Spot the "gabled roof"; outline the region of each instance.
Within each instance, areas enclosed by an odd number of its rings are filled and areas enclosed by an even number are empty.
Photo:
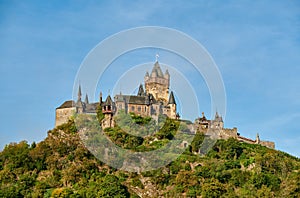
[[[171,91],[169,98],[168,104],[176,104],[175,97],[174,99],[173,91]]]
[[[110,95],[108,95],[104,104],[105,105],[112,105],[113,103],[111,98]]]
[[[56,109],[60,109],[67,108],[75,107],[75,102],[72,100],[68,100],[70,101],[65,101],[63,104],[56,108]]]
[[[152,70],[151,75],[152,76],[154,74],[156,74],[157,77],[164,77],[163,73],[158,62],[159,61],[156,61]]]

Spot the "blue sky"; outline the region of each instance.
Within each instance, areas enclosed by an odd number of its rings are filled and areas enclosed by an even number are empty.
[[[253,139],[258,131],[262,139],[276,141],[276,148],[300,157],[300,132],[298,124],[300,119],[300,5],[299,1],[153,1],[42,1],[2,1],[0,3],[0,92],[2,107],[0,113],[1,124],[0,133],[0,148],[10,142],[16,142],[24,139],[30,142],[39,141],[46,137],[47,131],[53,128],[56,108],[65,100],[71,99],[74,80],[79,66],[89,51],[105,38],[122,30],[139,26],[162,26],[176,29],[189,35],[202,44],[212,56],[219,68],[226,88],[227,102],[226,127],[238,127],[240,134]],[[207,108],[202,108],[207,112]]]

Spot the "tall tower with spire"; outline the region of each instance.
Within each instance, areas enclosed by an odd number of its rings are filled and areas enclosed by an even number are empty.
[[[85,110],[85,105],[82,101],[82,98],[81,85],[79,85],[78,94],[78,98],[76,104],[76,112],[79,113],[83,113]]]
[[[152,70],[151,74],[150,75],[147,71],[144,78],[145,84],[146,93],[149,93],[153,95],[156,100],[166,103],[168,102],[169,92],[170,75],[167,69],[164,75],[159,64],[158,60],[157,59]]]

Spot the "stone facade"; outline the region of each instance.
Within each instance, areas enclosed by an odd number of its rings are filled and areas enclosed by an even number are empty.
[[[118,114],[121,110],[127,113],[133,113],[144,117],[147,116],[151,117],[157,120],[159,115],[165,115],[170,118],[175,119],[179,119],[179,115],[177,112],[177,107],[173,91],[169,92],[170,75],[167,69],[163,75],[163,73],[157,60],[154,64],[151,74],[150,75],[147,71],[144,78],[145,90],[142,84],[139,87],[137,95],[123,95],[122,93],[115,95],[113,100],[109,94],[104,102],[102,99],[102,93],[100,93],[99,102],[90,103],[87,94],[84,101],[82,101],[81,85],[79,87],[77,101],[65,101],[60,107],[56,108],[56,114],[55,127],[67,122],[74,113],[96,114],[98,109],[101,108],[104,115],[101,125],[103,129],[115,126],[114,116]],[[202,112],[202,117],[197,118],[193,124],[187,126],[193,130],[190,131],[201,131],[208,134],[205,135],[216,135],[218,138],[223,139],[234,138],[242,142],[253,144],[259,144],[271,148],[275,148],[275,143],[268,141],[261,141],[258,134],[255,141],[253,140],[239,135],[237,128],[224,128],[224,123],[222,117],[216,112],[214,119],[208,120]]]
[[[142,84],[141,84],[138,91],[137,95],[124,95],[121,93],[114,96],[114,101],[109,94],[104,102],[102,99],[102,93],[100,93],[100,101],[95,103],[89,103],[87,94],[84,101],[81,100],[82,95],[81,90],[81,86],[79,86],[77,102],[71,101],[66,105],[65,103],[56,109],[56,126],[57,126],[67,121],[72,114],[77,113],[96,113],[99,106],[101,107],[104,117],[101,124],[103,129],[116,126],[113,117],[121,110],[125,111],[125,113],[134,113],[141,116],[148,116],[158,120],[158,115],[165,115],[170,118],[175,119],[179,118],[179,114],[177,112],[177,107],[173,91],[169,93],[170,75],[167,69],[164,75],[157,60],[152,70],[151,75],[147,72],[145,76],[145,92]]]
[[[67,122],[72,115],[76,112],[76,107],[75,109],[74,101],[65,101],[60,107],[56,108],[56,114],[55,123],[55,127]]]
[[[275,143],[273,142],[260,140],[259,135],[258,133],[257,136],[255,140],[250,139],[242,136],[238,133],[238,129],[235,127],[231,129],[227,128],[224,128],[224,123],[222,117],[216,112],[215,118],[213,120],[209,120],[205,117],[204,113],[202,113],[202,117],[196,119],[194,124],[197,131],[200,131],[206,133],[212,134],[216,134],[218,139],[223,139],[234,138],[241,142],[243,142],[251,144],[258,144],[274,149],[275,147]]]
[[[157,100],[163,101],[165,103],[168,101],[169,93],[170,75],[167,69],[164,75],[163,73],[158,62],[159,61],[156,61],[152,70],[151,74],[149,76],[149,74],[147,71],[145,77],[144,77],[146,93],[152,94],[156,99]]]

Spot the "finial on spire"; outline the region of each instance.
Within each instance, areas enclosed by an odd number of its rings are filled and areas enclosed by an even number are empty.
[[[160,54],[156,53],[156,62],[158,62],[159,55]]]

